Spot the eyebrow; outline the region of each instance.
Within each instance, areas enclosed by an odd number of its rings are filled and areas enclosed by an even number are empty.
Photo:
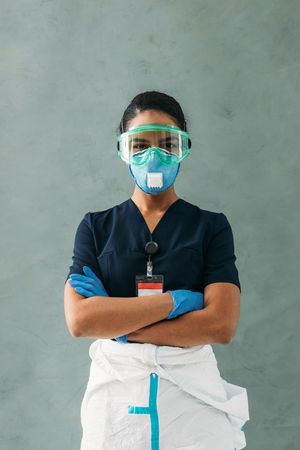
[[[141,142],[146,143],[144,142],[149,142],[149,140],[141,138],[134,138],[129,141],[131,142]],[[160,140],[162,141],[169,141],[173,140],[178,141],[178,138],[174,136],[175,137],[167,137],[163,139]]]

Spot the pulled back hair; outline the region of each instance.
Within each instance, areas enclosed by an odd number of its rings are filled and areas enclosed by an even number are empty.
[[[188,131],[186,127],[186,120],[180,105],[173,97],[161,92],[155,91],[146,91],[135,96],[125,110],[119,125],[116,130],[117,134],[127,131],[128,124],[137,114],[146,110],[156,110],[164,112],[170,115],[175,121],[180,128],[185,131]]]

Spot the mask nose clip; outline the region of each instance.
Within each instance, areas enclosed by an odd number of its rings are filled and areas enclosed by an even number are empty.
[[[154,159],[156,154],[160,157],[160,153],[157,147],[149,147],[148,150],[148,155],[149,159]]]
[[[163,150],[158,147],[148,147],[146,154],[146,159],[149,160],[149,158],[152,162],[154,160],[156,155],[157,155],[161,162],[163,162]]]

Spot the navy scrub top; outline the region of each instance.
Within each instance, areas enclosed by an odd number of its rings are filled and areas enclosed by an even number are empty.
[[[150,240],[157,241],[160,250],[152,256],[153,268],[153,274],[164,274],[164,287],[163,291],[181,289],[203,292],[206,285],[216,282],[229,282],[238,286],[241,292],[238,271],[235,264],[234,243],[232,230],[225,214],[205,210],[180,198],[170,205],[151,234],[142,214],[133,200],[129,199],[106,210],[86,213],[77,228],[73,252],[72,262],[66,281],[71,273],[84,274],[82,267],[87,264],[101,280],[109,296],[116,297],[136,297],[135,280],[135,274],[146,274],[147,255],[145,253],[145,244]]]

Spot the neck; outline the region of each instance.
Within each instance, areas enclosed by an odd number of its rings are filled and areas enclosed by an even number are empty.
[[[134,202],[139,208],[143,212],[163,212],[168,209],[169,206],[173,203],[179,198],[176,193],[173,185],[165,191],[155,195],[145,193],[136,185],[133,193],[131,198]]]

